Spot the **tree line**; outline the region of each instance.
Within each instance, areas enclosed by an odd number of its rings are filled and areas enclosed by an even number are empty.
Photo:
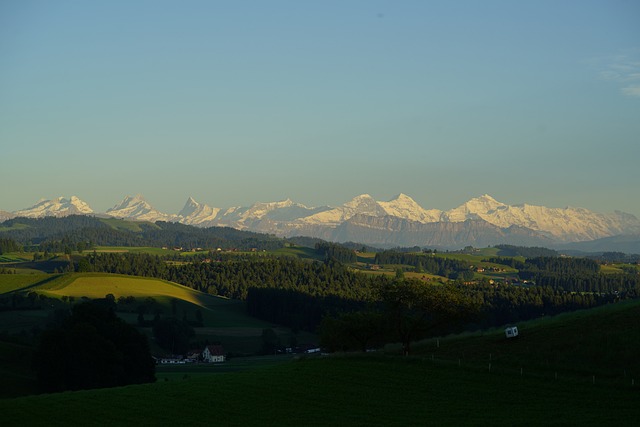
[[[15,240],[7,238],[0,238],[0,255],[9,252],[21,252],[23,249],[22,245],[18,244]]]
[[[326,242],[315,243],[315,249],[323,255],[325,259],[334,259],[342,263],[353,263],[357,262],[357,256],[354,250],[345,247],[345,246],[338,244]]]
[[[424,272],[449,278],[456,278],[461,273],[470,269],[470,264],[465,261],[450,258],[446,258],[429,255],[413,253],[400,252],[393,250],[386,250],[376,254],[374,261],[377,264],[394,264],[409,265],[415,267],[417,272]]]
[[[542,247],[526,247],[502,244],[500,245],[495,245],[494,247],[499,249],[497,256],[508,257],[518,257],[518,256],[526,258],[539,257],[555,257],[560,256],[558,252],[554,250]]]

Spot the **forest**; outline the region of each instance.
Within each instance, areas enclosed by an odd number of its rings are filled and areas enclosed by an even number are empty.
[[[172,264],[164,257],[144,254],[90,253],[76,264],[77,271],[91,271],[154,277],[176,282],[203,292],[247,301],[247,310],[251,315],[297,329],[316,331],[324,316],[378,307],[381,301],[379,290],[398,278],[386,275],[373,275],[354,271],[333,257],[320,261],[265,255],[236,254],[218,258],[196,259],[189,263]],[[637,274],[604,274],[597,272],[598,265],[592,260],[568,258],[533,258],[526,261],[522,275],[536,280],[536,286],[520,286],[479,282],[467,285],[461,280],[449,281],[453,286],[473,301],[479,308],[478,316],[468,324],[472,327],[486,327],[610,303],[622,299],[637,297],[640,293],[640,282]],[[417,255],[425,260],[423,268],[441,272],[445,269],[469,269],[465,262],[434,257],[430,258]],[[395,263],[409,260],[386,255],[385,259]]]

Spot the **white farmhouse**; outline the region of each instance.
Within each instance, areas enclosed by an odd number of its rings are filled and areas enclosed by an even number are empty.
[[[209,345],[204,349],[202,353],[202,357],[203,361],[211,363],[218,363],[225,362],[226,358],[223,347],[220,345]]]

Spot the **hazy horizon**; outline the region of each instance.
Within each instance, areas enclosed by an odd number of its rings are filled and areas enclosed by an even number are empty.
[[[0,3],[0,179],[0,210],[13,211],[30,207],[40,199],[77,196],[102,213],[129,195],[141,194],[159,211],[177,213],[190,195],[199,202],[222,208],[289,199],[311,206],[337,206],[364,192],[384,201],[404,192],[425,208],[450,209],[485,193],[510,206],[525,203],[559,208],[573,206],[604,213],[620,210],[640,217],[639,178],[640,141],[640,3],[623,1],[512,2],[508,1],[402,1],[304,2],[132,1],[92,2],[25,0]]]

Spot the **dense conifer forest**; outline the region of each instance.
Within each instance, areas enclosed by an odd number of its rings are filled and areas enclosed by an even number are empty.
[[[219,258],[213,257],[174,265],[158,255],[128,254],[90,254],[78,268],[82,270],[155,277],[176,282],[203,292],[247,301],[249,313],[257,317],[295,328],[315,330],[324,315],[357,310],[379,303],[378,289],[396,279],[391,276],[366,274],[354,271],[331,257],[323,262],[285,257],[246,255],[229,255]],[[526,266],[538,268],[535,275],[530,275],[531,270],[524,271],[524,275],[542,281],[535,285],[523,286],[483,283],[465,284],[461,281],[453,281],[454,285],[480,307],[480,313],[474,321],[477,327],[486,327],[614,302],[620,299],[637,297],[640,286],[638,275],[626,274],[607,275],[593,271],[594,261],[568,258],[557,258],[553,261],[535,258],[527,261]],[[469,269],[465,262],[433,258],[433,264],[425,263],[425,271],[432,265],[436,268]],[[563,273],[576,265],[577,274]],[[548,266],[551,270],[539,270],[540,266]],[[398,258],[390,257],[393,262],[398,262]]]

